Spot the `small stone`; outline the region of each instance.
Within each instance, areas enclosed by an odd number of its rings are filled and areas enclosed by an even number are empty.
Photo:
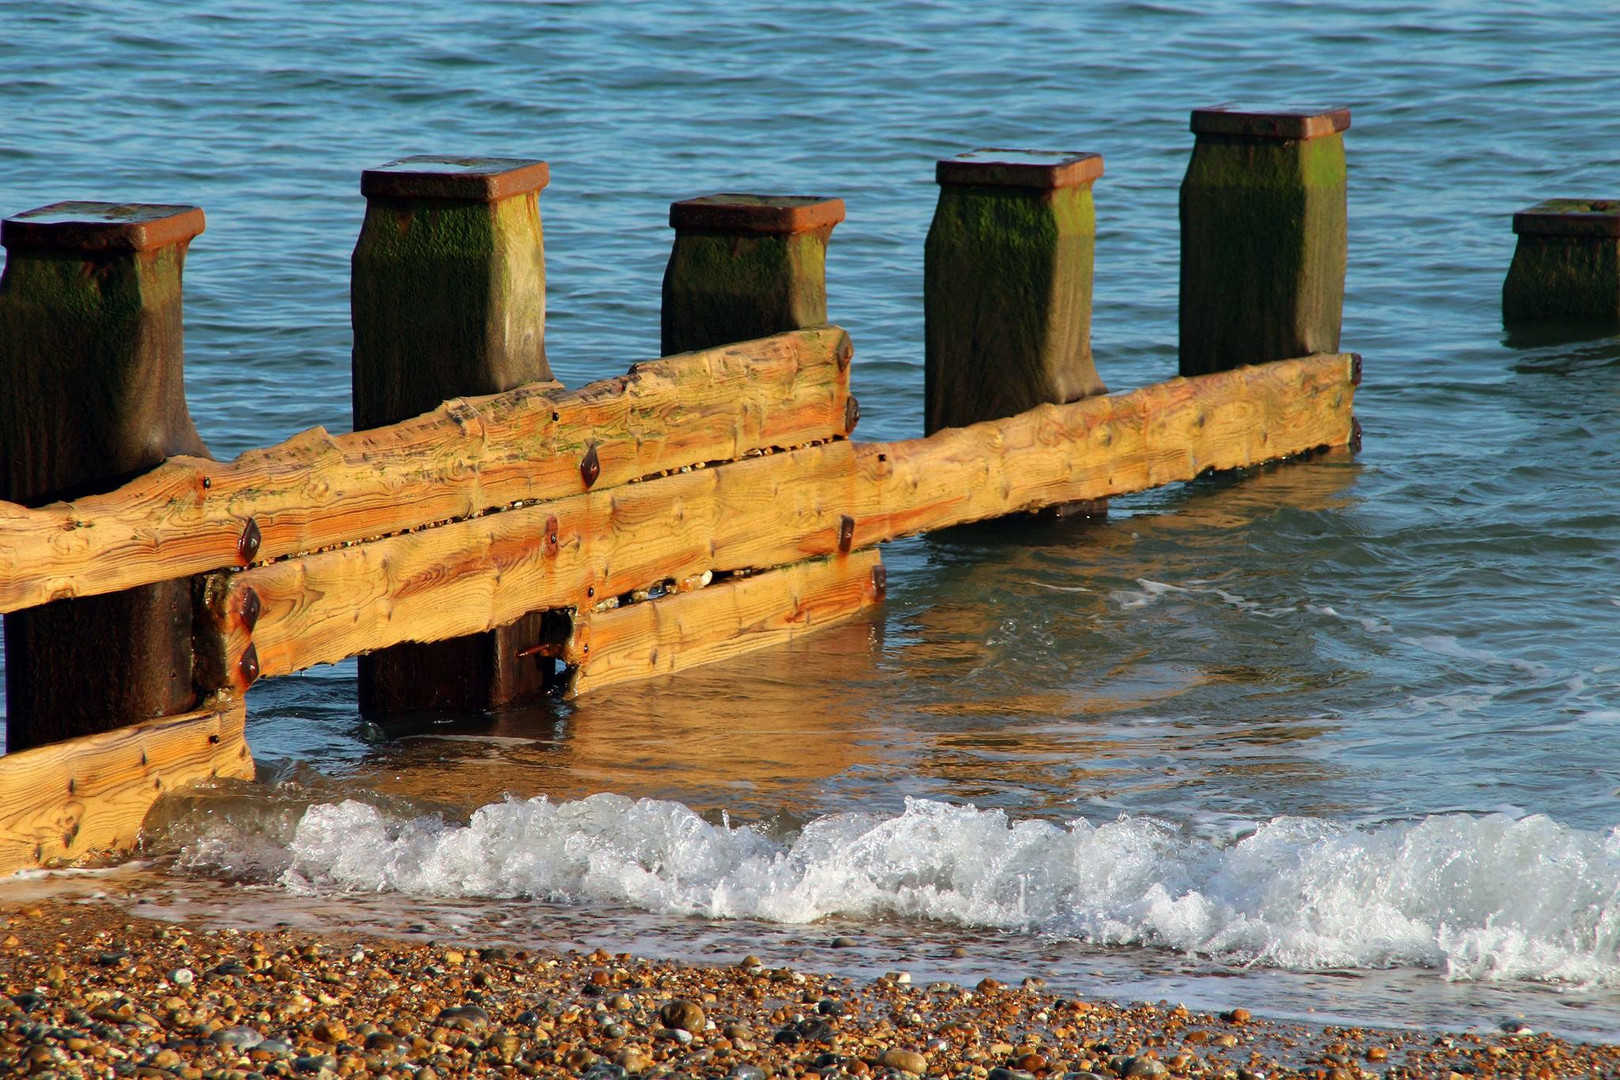
[[[465,955],[461,952],[457,950],[448,950],[443,953],[442,959],[448,966],[461,966],[465,961]]]
[[[215,1045],[243,1050],[250,1050],[264,1041],[264,1035],[249,1027],[227,1027],[214,1032],[209,1038]]]
[[[1380,1046],[1370,1046],[1365,1052],[1365,1060],[1377,1062],[1387,1060],[1389,1053],[1387,1048]]]
[[[886,981],[900,985],[909,985],[911,981],[911,977],[908,972],[900,971],[892,971],[887,973],[882,977]]]
[[[830,947],[840,949],[857,947],[859,943],[856,939],[846,936],[837,936],[830,943]]]
[[[1003,988],[1003,984],[994,978],[986,977],[977,984],[976,989],[979,993],[985,993],[997,991]]]
[[[1230,1010],[1220,1013],[1220,1018],[1225,1021],[1232,1023],[1241,1024],[1248,1023],[1251,1019],[1251,1014],[1247,1009],[1241,1008],[1235,1008]]]
[[[756,969],[763,967],[762,963],[758,957],[751,954],[746,956],[738,963],[738,967],[745,970]]]
[[[633,1047],[626,1047],[615,1056],[614,1063],[631,1075],[641,1073],[652,1067],[652,1059],[640,1050]]]
[[[1169,1075],[1169,1069],[1158,1060],[1143,1056],[1134,1056],[1125,1060],[1120,1076],[1129,1080],[1136,1078],[1140,1080],[1158,1080]]]
[[[674,1028],[660,1028],[654,1031],[654,1039],[665,1041],[673,1041],[683,1045],[690,1044],[693,1038],[693,1033],[684,1029]]]
[[[1035,1080],[1033,1074],[1026,1072],[1003,1067],[997,1067],[990,1070],[986,1080]]]
[[[328,1019],[323,1019],[315,1023],[311,1029],[311,1034],[313,1038],[320,1042],[328,1044],[336,1044],[347,1039],[349,1034],[346,1025],[340,1021]]]
[[[701,1033],[705,1028],[706,1018],[701,1006],[687,999],[675,999],[660,1007],[659,1018],[666,1028],[686,1031],[692,1033]]]
[[[186,987],[192,985],[195,979],[195,973],[188,967],[180,967],[170,972],[167,977],[170,982],[179,987]]]
[[[879,1059],[879,1064],[886,1068],[892,1068],[914,1075],[923,1075],[927,1070],[927,1060],[923,1055],[909,1050],[891,1048],[884,1051]]]
[[[745,1063],[741,1063],[732,1067],[731,1071],[727,1074],[728,1080],[765,1080],[766,1074],[763,1069],[756,1065]]]
[[[444,1026],[460,1030],[469,1031],[478,1030],[489,1026],[491,1017],[486,1010],[476,1005],[463,1005],[441,1009],[438,1015],[438,1021]]]
[[[726,1039],[734,1041],[751,1039],[752,1035],[751,1029],[741,1023],[729,1023],[723,1027],[722,1034]]]

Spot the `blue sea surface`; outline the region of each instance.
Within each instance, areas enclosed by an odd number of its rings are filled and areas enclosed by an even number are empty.
[[[1363,450],[1116,500],[1105,523],[989,528],[889,545],[889,600],[878,613],[796,647],[597,697],[387,738],[359,721],[351,663],[266,683],[251,693],[249,739],[270,780],[227,812],[181,807],[165,826],[177,859],[127,886],[166,912],[248,911],[394,929],[438,916],[460,933],[542,938],[553,929],[678,953],[801,947],[848,926],[871,948],[807,962],[949,967],[939,942],[973,940],[981,967],[1013,966],[1087,992],[1165,994],[1389,1023],[1492,1024],[1504,1017],[1614,1039],[1620,1028],[1620,337],[1509,337],[1499,319],[1514,211],[1549,197],[1620,197],[1620,21],[1606,5],[1217,2],[730,3],[0,3],[0,215],[69,199],[197,203],[209,217],[186,262],[187,391],[199,429],[221,459],[317,425],[349,428],[348,260],[363,212],[359,171],[411,153],[493,154],[547,159],[548,352],[559,378],[576,386],[656,355],[669,202],[718,190],[818,194],[847,200],[828,258],[830,316],[854,336],[862,438],[910,437],[922,428],[922,257],[938,158],[984,146],[1101,152],[1093,341],[1100,373],[1117,390],[1175,373],[1179,185],[1191,145],[1189,110],[1224,101],[1349,105],[1350,253],[1343,342],[1364,355]]]

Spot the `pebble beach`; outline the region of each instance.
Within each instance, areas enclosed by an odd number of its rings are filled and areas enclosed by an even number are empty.
[[[1039,985],[916,983],[903,971],[862,983],[805,970],[767,967],[746,955],[718,965],[681,964],[623,954],[484,948],[299,931],[202,929],[138,918],[108,903],[54,900],[0,908],[0,1076],[137,1077],[143,1080],[259,1080],[272,1077],[381,1077],[426,1080],[462,1075],[589,1078],[942,1077],[976,1080],[1207,1077],[1234,1080],[1509,1077],[1611,1077],[1620,1075],[1620,1047],[1572,1042],[1526,1030],[1447,1033],[1273,1024],[1238,1007],[1216,1014],[1194,1012],[1172,1002],[1122,1004],[1054,996]]]

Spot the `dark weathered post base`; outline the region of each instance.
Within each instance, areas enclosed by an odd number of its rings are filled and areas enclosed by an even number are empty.
[[[550,177],[545,161],[420,155],[363,172],[367,213],[352,260],[353,396],[355,429],[383,426],[431,410],[450,397],[496,393],[552,377],[544,350],[545,272],[538,194]],[[491,632],[446,642],[397,646],[358,658],[361,711],[378,714],[422,710],[478,711],[543,691],[551,664],[517,654],[538,641],[539,614]]]
[[[1513,215],[1513,230],[1519,236],[1515,253],[1503,290],[1503,317],[1508,323],[1569,319],[1620,322],[1620,200],[1551,199]]]
[[[1350,124],[1349,109],[1258,110],[1223,106],[1193,111],[1194,152],[1181,189],[1180,374],[1189,376],[1338,349],[1346,268],[1346,170],[1342,133]]]
[[[207,455],[186,408],[183,383],[182,270],[188,243],[204,229],[204,214],[197,207],[63,202],[7,219],[0,229],[8,260],[0,284],[0,498],[30,506],[110,489],[174,454]],[[182,580],[8,613],[5,622],[8,751],[106,730],[193,708],[191,582]]]
[[[669,223],[677,231],[663,282],[661,351],[665,356],[827,323],[825,260],[831,231],[845,217],[843,200],[814,197],[719,194],[672,203]]]
[[[936,172],[940,195],[925,251],[926,432],[1015,415],[1042,403],[1065,403],[1107,391],[1093,364],[1090,339],[1095,230],[1092,184],[1104,171],[1100,154],[983,150],[938,162]]]

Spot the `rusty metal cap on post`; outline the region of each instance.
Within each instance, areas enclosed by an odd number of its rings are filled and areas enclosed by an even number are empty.
[[[1612,238],[1620,237],[1620,200],[1552,199],[1513,214],[1513,230],[1516,234],[1529,235]]]
[[[187,242],[205,230],[205,215],[200,207],[185,205],[90,202],[60,202],[23,213],[0,222],[0,244],[9,249],[48,249],[81,252],[139,252]]]
[[[1286,140],[1308,140],[1332,135],[1348,129],[1351,124],[1351,110],[1347,107],[1302,106],[1298,107],[1264,107],[1233,103],[1226,103],[1191,111],[1190,130],[1197,134],[1233,135]]]
[[[1065,152],[1007,149],[980,149],[936,162],[936,181],[940,184],[1018,187],[1037,189],[1055,189],[1088,184],[1104,174],[1103,155],[1089,152]]]
[[[695,230],[728,233],[795,234],[831,228],[845,219],[845,205],[843,199],[814,196],[788,196],[722,193],[674,202],[670,208],[670,226],[678,230]]]
[[[495,202],[509,197],[537,192],[549,183],[549,165],[543,160],[490,157],[464,157],[441,155],[416,155],[362,171],[361,189],[363,196]]]

